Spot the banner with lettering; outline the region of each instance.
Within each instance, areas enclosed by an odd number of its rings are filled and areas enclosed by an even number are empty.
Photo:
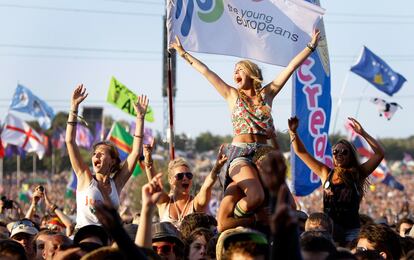
[[[297,132],[304,144],[308,152],[320,161],[331,167],[332,165],[331,146],[328,139],[331,113],[331,98],[330,69],[327,43],[323,23],[322,21],[319,28],[321,32],[321,39],[315,52],[305,60],[293,75],[292,108],[292,114],[299,118],[299,126]],[[297,157],[291,149],[291,163],[293,190],[294,194],[298,196],[305,196],[311,193],[320,185],[320,178],[308,168],[299,157]]]
[[[251,59],[277,65],[286,66],[300,51],[304,49],[311,38],[312,30],[324,13],[324,9],[302,0],[198,0],[167,0],[167,16],[168,44],[175,40],[175,36],[179,37],[184,48],[189,51],[228,55]]]
[[[120,82],[114,77],[112,77],[111,80],[107,96],[107,102],[112,104],[120,109],[125,112],[136,117],[136,113],[134,108],[134,104],[138,99],[137,95]],[[145,120],[149,122],[154,122],[154,113],[152,108],[149,105],[145,116]]]

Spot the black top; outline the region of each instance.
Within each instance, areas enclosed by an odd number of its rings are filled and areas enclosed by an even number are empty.
[[[324,212],[333,220],[334,224],[338,225],[344,229],[352,229],[360,227],[359,212],[359,208],[361,196],[357,189],[356,184],[354,184],[352,188],[344,183],[336,184],[332,183],[333,170],[331,170],[326,181],[323,186],[323,200]]]

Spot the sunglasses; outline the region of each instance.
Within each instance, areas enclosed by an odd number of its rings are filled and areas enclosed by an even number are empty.
[[[339,149],[335,148],[334,150],[333,148],[332,154],[335,155],[341,155],[345,156],[348,155],[349,151],[348,149]]]
[[[164,244],[158,245],[154,245],[152,246],[154,251],[157,252],[158,256],[160,254],[167,255],[173,252],[173,251],[175,244],[173,243],[166,243]]]
[[[356,252],[363,252],[368,251],[368,249],[364,247],[357,247],[356,250]]]
[[[181,181],[184,177],[184,175],[187,179],[191,180],[193,178],[193,174],[190,172],[180,172],[182,173],[178,173],[174,176],[177,181]]]

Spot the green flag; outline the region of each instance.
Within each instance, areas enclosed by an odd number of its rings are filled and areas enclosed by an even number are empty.
[[[132,150],[133,141],[133,137],[127,132],[125,128],[120,125],[119,123],[115,122],[109,134],[107,139],[111,141],[117,147],[120,157],[121,160],[124,161],[130,153]],[[143,172],[142,171],[138,162],[134,170],[132,176],[136,176]]]
[[[130,90],[124,85],[118,81],[115,77],[112,77],[111,80],[107,97],[107,102],[112,104],[119,108],[123,111],[131,115],[136,116],[136,114],[133,105],[137,100],[137,95]],[[153,110],[149,105],[145,116],[145,120],[149,122],[154,122]]]

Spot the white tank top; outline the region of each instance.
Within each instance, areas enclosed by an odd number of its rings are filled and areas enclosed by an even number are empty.
[[[98,185],[97,181],[93,177],[91,181],[87,188],[81,191],[77,191],[76,196],[77,209],[76,224],[76,228],[80,228],[84,226],[93,224],[96,225],[101,225],[95,215],[95,209],[94,207],[95,203],[103,203],[104,199],[97,185]],[[115,182],[110,178],[111,189],[111,193],[109,195],[111,201],[113,205],[116,209],[119,207],[120,203],[119,197],[116,188]]]
[[[160,216],[160,222],[169,222],[173,224],[178,230],[180,230],[181,224],[184,217],[195,212],[194,207],[194,198],[190,197],[191,201],[188,202],[188,203],[183,210],[182,215],[177,217],[179,218],[177,219],[173,219],[170,215],[170,206],[174,204],[173,200],[170,196],[170,199],[166,206],[162,216]]]

